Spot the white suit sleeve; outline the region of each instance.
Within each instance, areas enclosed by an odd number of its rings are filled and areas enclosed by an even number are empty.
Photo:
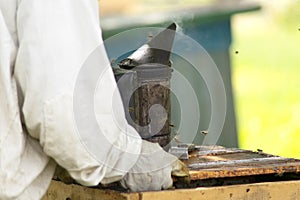
[[[0,0],[0,199],[19,199],[38,199],[45,191],[48,186],[55,169],[55,164],[48,156],[43,153],[42,149],[37,140],[30,138],[22,126],[19,107],[18,92],[14,71],[14,66],[18,51],[18,43],[15,18],[17,7],[17,1],[11,0]],[[33,188],[36,184],[38,187]]]
[[[98,17],[98,0],[24,0],[19,4],[17,18],[17,26],[19,42],[19,49],[15,66],[15,76],[21,91],[22,112],[28,132],[33,137],[39,140],[45,153],[51,157],[60,165],[66,169],[75,180],[84,185],[96,185],[101,181],[106,183],[119,180],[132,168],[139,156],[141,148],[141,139],[135,130],[127,124],[124,114],[122,104],[102,41]],[[94,66],[98,76],[97,81],[94,73],[84,74],[84,68],[90,63]],[[94,98],[91,105],[89,101],[85,101],[92,93]],[[90,113],[90,106],[94,109],[94,113]],[[83,90],[82,94],[75,93]],[[97,86],[90,85],[97,82]]]

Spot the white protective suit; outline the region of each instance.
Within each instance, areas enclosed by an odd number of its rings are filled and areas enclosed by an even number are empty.
[[[116,85],[111,70],[105,70],[109,63],[103,46],[99,48],[99,68],[103,67],[104,78],[99,83],[95,97],[98,103],[96,113],[102,127],[100,129],[99,138],[84,138],[86,143],[82,142],[77,131],[73,116],[73,93],[76,79],[81,67],[88,57],[102,42],[98,14],[98,0],[0,0],[0,170],[0,199],[39,199],[46,191],[54,172],[57,163],[67,170],[74,179],[84,185],[96,185],[100,182],[107,183],[123,179],[122,184],[126,187],[135,191],[142,190],[167,188],[172,184],[171,171],[183,169],[181,163],[174,157],[164,152],[158,145],[143,142],[134,129],[127,124],[124,115],[121,101],[119,95],[115,100],[114,108],[119,116],[113,116],[111,104]],[[99,148],[99,155],[94,155],[90,149],[84,144],[91,144],[93,149]],[[89,84],[81,86],[89,90]],[[150,156],[149,151],[157,152]]]

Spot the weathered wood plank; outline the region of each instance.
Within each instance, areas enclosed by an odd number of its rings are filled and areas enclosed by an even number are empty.
[[[296,173],[300,172],[300,160],[289,158],[285,158],[264,153],[260,152],[255,152],[247,150],[243,150],[234,148],[223,148],[219,146],[209,146],[211,147],[203,146],[198,146],[194,151],[189,154],[189,160],[184,161],[190,170],[191,180],[200,180],[214,178],[221,178],[259,175],[270,174]]]
[[[128,193],[121,193],[109,190],[101,190],[93,188],[88,188],[77,185],[67,185],[63,183],[55,181],[52,181],[49,190],[42,200],[155,200],[181,200],[185,199],[206,200],[224,199],[237,200],[265,200],[269,199],[276,200],[300,200],[300,181],[295,181],[273,182],[228,186],[212,187],[202,187],[191,189],[170,190],[154,192]]]
[[[52,180],[49,188],[42,200],[139,200],[139,194],[135,193],[136,194],[130,194],[121,193],[116,191],[108,190],[102,190],[94,188],[90,188],[78,185],[71,184],[69,185],[63,183],[59,181],[56,181]]]
[[[161,200],[181,200],[185,199],[202,200],[230,199],[231,200],[266,200],[270,199],[275,200],[300,200],[300,181],[289,181],[285,182],[278,182],[262,183],[239,185],[229,186],[200,188],[169,191],[151,192],[145,192],[140,194],[140,200],[154,200],[152,199]]]
[[[230,177],[249,176],[262,175],[271,174],[281,174],[286,173],[299,172],[300,171],[300,167],[298,166],[281,166],[275,165],[272,167],[250,168],[242,168],[236,169],[228,168],[220,169],[208,170],[194,171],[190,171],[191,180],[200,180],[214,178],[223,178]]]

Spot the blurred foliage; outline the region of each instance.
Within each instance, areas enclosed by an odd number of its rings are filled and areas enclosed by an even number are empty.
[[[278,17],[277,18],[279,25],[286,29],[291,30],[292,30],[296,27],[299,26],[300,29],[300,1],[298,0],[299,1],[294,1],[287,9],[282,12],[279,12],[276,17]]]
[[[138,2],[143,4],[144,6],[149,7],[155,7],[155,9],[163,10],[167,9],[176,8],[188,7],[193,6],[204,6],[209,5],[215,2],[215,0],[138,0]]]
[[[160,5],[162,4],[166,4],[170,5],[175,4],[199,4],[210,3],[216,0],[138,0],[139,2],[143,2],[152,4],[154,3],[155,5],[155,3]]]
[[[217,0],[124,0],[120,1],[116,0],[100,0],[99,3],[100,14],[103,16],[112,15],[116,15],[123,14],[127,15],[134,14],[139,14],[147,12],[154,12],[165,11],[175,9],[179,9],[183,7],[202,6],[208,5],[213,3]],[[232,1],[230,0],[226,0],[227,1]],[[225,1],[225,0],[221,0],[221,1]]]
[[[300,79],[299,81],[300,67],[300,5],[299,1],[294,1],[288,7],[276,11],[265,8],[256,20],[252,20],[256,16],[253,14],[249,15],[247,19],[241,23],[234,24],[235,38],[232,48],[232,54],[234,70],[233,82],[235,90],[240,146],[246,149],[262,149],[266,152],[283,156],[300,158]],[[239,54],[233,53],[238,50]]]

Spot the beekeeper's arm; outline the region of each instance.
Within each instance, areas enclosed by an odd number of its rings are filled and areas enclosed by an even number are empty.
[[[75,180],[84,185],[96,185],[100,182],[108,183],[119,180],[127,174],[123,182],[124,186],[137,190],[150,188],[159,189],[168,187],[172,184],[171,175],[171,170],[180,168],[177,158],[165,153],[156,153],[156,156],[162,155],[164,161],[158,164],[156,159],[150,160],[152,152],[162,152],[161,148],[151,144],[143,145],[141,139],[133,128],[127,124],[124,115],[121,100],[116,90],[114,79],[102,42],[98,16],[98,0],[21,0],[17,11],[17,26],[19,42],[19,48],[15,70],[16,78],[20,86],[23,100],[22,111],[27,129],[30,135],[39,140],[45,153],[54,159],[60,165],[66,169]],[[93,73],[90,73],[91,77],[87,76],[81,71],[90,61],[93,67],[96,62],[99,69],[95,72],[99,77],[96,88]],[[95,114],[98,124],[94,123],[90,108],[89,95],[95,92]],[[127,171],[136,172],[138,176],[134,174],[128,177]],[[80,95],[76,91],[86,91]],[[92,53],[92,60],[88,59]],[[147,185],[141,188],[142,183]],[[91,119],[89,124],[87,119]]]

